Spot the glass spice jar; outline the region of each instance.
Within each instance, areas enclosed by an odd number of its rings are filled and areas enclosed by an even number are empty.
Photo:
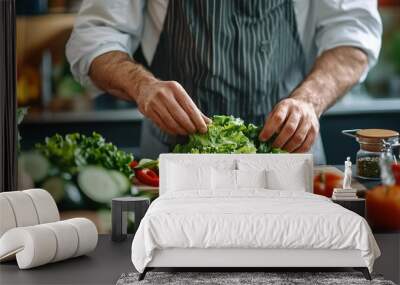
[[[391,156],[395,162],[396,158],[393,152],[393,148],[399,145],[399,133],[395,131],[382,129],[359,129],[357,130],[346,130],[341,132],[344,134],[356,138],[356,141],[361,145],[356,157],[356,176],[360,178],[369,179],[380,179],[380,159],[383,154]]]

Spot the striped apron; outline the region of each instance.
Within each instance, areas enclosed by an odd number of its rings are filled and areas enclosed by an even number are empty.
[[[266,117],[278,101],[288,96],[291,92],[305,77],[305,57],[298,34],[295,14],[292,0],[193,0],[189,1],[169,0],[168,9],[160,39],[150,68],[154,75],[160,79],[177,81],[182,85],[202,112],[209,116],[220,114],[232,115],[241,118],[247,123],[262,125]],[[182,142],[182,138],[167,135],[149,121],[144,120],[141,143],[141,157],[157,157],[159,153],[168,152],[178,142]],[[319,154],[317,162],[323,162]]]

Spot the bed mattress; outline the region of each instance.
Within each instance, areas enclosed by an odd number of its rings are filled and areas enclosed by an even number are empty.
[[[297,191],[283,191],[260,189],[248,189],[239,191],[222,191],[219,195],[215,193],[208,195],[204,192],[194,191],[173,192],[164,194],[153,202],[138,228],[132,244],[132,261],[136,269],[140,272],[152,261],[156,252],[162,250],[171,249],[282,249],[359,250],[366,267],[371,271],[375,260],[380,254],[378,246],[366,221],[358,215],[332,202],[327,198],[309,193]]]

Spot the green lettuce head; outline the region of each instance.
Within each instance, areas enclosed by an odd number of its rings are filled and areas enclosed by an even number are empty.
[[[186,144],[180,144],[176,145],[173,151],[175,153],[252,153],[266,153],[274,151],[277,152],[277,149],[272,149],[271,142],[261,142],[257,139],[261,128],[251,124],[246,125],[241,119],[232,116],[218,115],[212,116],[212,123],[208,125],[208,131],[204,134],[194,134],[190,135]]]

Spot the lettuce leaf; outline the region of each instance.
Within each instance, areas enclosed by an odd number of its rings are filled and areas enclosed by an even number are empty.
[[[267,153],[274,152],[274,153],[285,152],[279,149],[272,148],[272,139],[267,142],[260,142],[258,139],[259,132],[261,131],[261,127],[256,126],[253,124],[246,124],[240,119],[232,116],[218,115],[212,116],[212,123],[208,127],[208,131],[204,134],[198,134],[198,133],[190,135],[186,144],[177,144],[172,152],[177,153]]]
[[[79,133],[73,133],[62,136],[56,133],[54,136],[46,138],[44,143],[37,144],[36,147],[60,172],[73,175],[78,173],[80,168],[90,165],[98,165],[111,170],[117,170],[124,174],[125,176],[130,177],[132,174],[129,164],[133,159],[133,155],[120,150],[113,144],[105,141],[105,139],[99,134],[94,132],[90,137]]]

